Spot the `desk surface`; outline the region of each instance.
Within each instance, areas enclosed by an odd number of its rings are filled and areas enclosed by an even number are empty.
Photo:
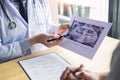
[[[80,55],[74,53],[70,51],[65,49],[58,46],[53,47],[47,50],[38,52],[38,53],[31,54],[17,59],[10,61],[0,64],[0,80],[29,80],[29,79],[25,73],[24,73],[23,69],[19,66],[18,61],[22,59],[29,58],[31,57],[40,55],[45,54],[50,52],[54,52],[59,53],[57,54],[61,56],[69,62],[74,66],[79,66],[80,64],[84,64],[86,68],[86,69],[91,70],[96,72],[109,71],[109,66],[112,54],[112,53],[116,47],[119,42],[120,41],[109,37],[105,37],[105,38],[102,43],[92,60],[86,58]]]

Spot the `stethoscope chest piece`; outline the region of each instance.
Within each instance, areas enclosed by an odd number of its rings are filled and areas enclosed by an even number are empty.
[[[12,21],[5,10],[4,6],[2,4],[0,0],[0,4],[5,14],[10,22],[8,25],[8,28],[11,30],[16,28],[16,23]]]
[[[8,24],[8,28],[11,30],[16,28],[16,23],[15,22],[11,22]]]

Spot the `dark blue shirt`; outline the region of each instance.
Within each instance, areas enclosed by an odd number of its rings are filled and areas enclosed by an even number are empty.
[[[27,21],[25,22],[28,22],[27,13],[27,0],[10,0],[11,4],[12,2],[16,8],[20,13],[22,17]]]

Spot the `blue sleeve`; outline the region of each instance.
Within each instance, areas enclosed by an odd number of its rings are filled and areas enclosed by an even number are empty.
[[[24,55],[30,54],[26,51],[30,48],[30,44],[28,39],[26,39],[21,41],[20,40],[20,45],[23,56]]]
[[[0,38],[0,63],[6,61],[16,58],[22,56],[22,53],[19,42],[15,42],[10,44],[4,45],[3,46],[2,42]]]
[[[0,63],[2,63],[2,62],[10,60],[16,58],[23,56],[27,54],[28,54],[27,51],[29,49],[30,45],[28,40],[24,40],[19,42],[15,42],[8,44],[4,45],[3,46],[2,41],[0,37]]]

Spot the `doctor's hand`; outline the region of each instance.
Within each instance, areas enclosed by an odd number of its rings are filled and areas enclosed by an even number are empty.
[[[53,45],[58,45],[62,42],[63,38],[58,39],[53,41],[48,42],[48,40],[55,38],[58,38],[60,36],[58,35],[48,35],[44,34],[40,34],[38,35],[33,37],[29,39],[29,41],[31,45],[32,47],[32,45],[37,43],[41,43],[48,47],[55,46]]]
[[[58,28],[57,27],[53,33],[54,34],[64,35],[64,33],[70,29],[70,25],[68,24],[61,24]]]

